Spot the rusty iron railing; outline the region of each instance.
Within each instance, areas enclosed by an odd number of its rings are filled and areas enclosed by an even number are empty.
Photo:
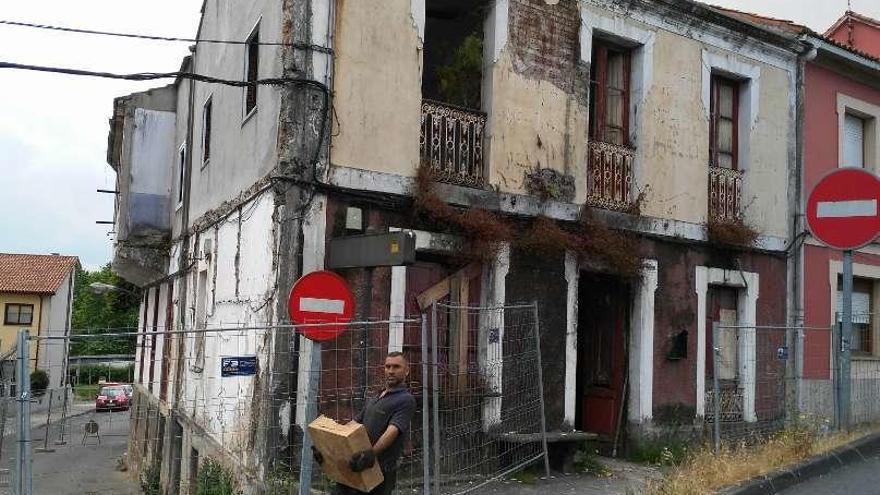
[[[710,219],[723,222],[732,222],[741,219],[741,206],[742,172],[727,168],[710,166],[708,174],[709,186],[709,215]]]
[[[626,210],[632,206],[633,198],[633,165],[635,150],[629,147],[604,142],[593,141],[589,142],[589,151],[587,203],[592,206],[614,210]]]
[[[470,187],[481,188],[485,186],[485,177],[483,151],[484,132],[487,118],[485,113],[430,100],[423,100],[421,108],[421,123],[420,148],[421,160],[432,168],[436,180]]]

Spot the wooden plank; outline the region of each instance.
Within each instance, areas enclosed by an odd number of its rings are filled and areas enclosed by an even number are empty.
[[[449,294],[449,288],[450,278],[448,277],[421,293],[416,298],[420,309],[424,310],[434,302],[439,300]]]
[[[482,268],[480,263],[472,263],[446,278],[419,294],[416,298],[420,309],[423,310],[430,306],[433,302],[438,301],[450,294],[450,280],[456,277],[473,278],[480,275]]]

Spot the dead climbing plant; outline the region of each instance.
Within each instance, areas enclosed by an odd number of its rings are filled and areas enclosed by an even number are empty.
[[[707,238],[710,243],[727,247],[732,247],[747,248],[753,246],[758,237],[759,233],[740,219],[729,221],[725,221],[714,219],[710,219],[706,225]]]
[[[464,210],[454,207],[438,196],[435,190],[434,173],[428,165],[424,165],[419,168],[414,190],[415,208],[416,214],[423,215],[438,224],[440,228],[448,229],[463,233],[467,240],[467,245],[461,254],[467,258],[487,260],[493,258],[497,253],[502,243],[511,239],[513,235],[513,230],[510,224],[495,214],[483,208],[471,208]]]
[[[578,221],[567,228],[543,215],[530,220],[527,225],[516,228],[512,222],[497,214],[482,208],[459,209],[451,205],[438,196],[435,190],[436,182],[429,166],[421,166],[417,175],[414,194],[416,214],[431,220],[439,227],[463,234],[468,240],[461,253],[465,258],[486,260],[495,257],[502,242],[509,242],[517,249],[539,256],[560,255],[567,250],[576,254],[579,258],[595,261],[604,268],[623,277],[631,278],[639,276],[642,264],[639,254],[639,238],[633,234],[610,228],[603,222],[593,217],[592,208],[584,207]]]

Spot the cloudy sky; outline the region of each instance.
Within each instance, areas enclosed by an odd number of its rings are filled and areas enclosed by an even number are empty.
[[[93,269],[109,261],[111,249],[107,226],[94,224],[96,220],[112,220],[112,197],[94,192],[97,188],[113,189],[115,177],[105,160],[107,125],[114,97],[162,84],[115,81],[0,69],[0,171],[4,197],[0,221],[0,252],[59,253],[79,256],[84,266]],[[50,32],[0,25],[0,61],[77,68],[120,73],[176,71],[187,52],[187,44],[131,40]],[[4,2],[0,19],[114,31],[133,32],[168,36],[191,37],[195,34],[201,0],[160,0],[144,1],[116,0],[30,0],[26,2]],[[719,5],[797,21],[822,33],[846,8],[847,0],[713,0]],[[880,19],[880,0],[852,0],[854,10]]]

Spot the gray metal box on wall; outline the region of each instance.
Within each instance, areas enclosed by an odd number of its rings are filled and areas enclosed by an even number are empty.
[[[393,232],[342,237],[330,240],[327,247],[327,269],[408,265],[415,262],[415,234],[410,231]]]

